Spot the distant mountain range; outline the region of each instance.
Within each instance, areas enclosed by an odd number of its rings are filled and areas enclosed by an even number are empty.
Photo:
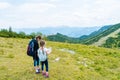
[[[51,41],[65,42],[72,43],[78,43],[90,45],[101,46],[109,48],[120,48],[120,23],[117,24],[113,25],[111,25],[103,26],[103,27],[96,31],[95,31],[88,35],[84,35],[80,37],[76,38],[71,37],[58,33],[54,35],[51,35],[47,36],[47,39]]]
[[[101,33],[111,27],[113,25],[108,25],[101,27],[99,30],[95,31],[88,35],[84,35],[80,37],[80,39],[84,39],[87,38],[92,37]]]
[[[93,32],[98,30],[102,27],[98,26],[100,27],[84,27],[86,28],[82,27],[71,27],[65,26],[62,26],[58,27],[48,27],[34,28],[26,28],[14,29],[12,30],[19,33],[21,31],[26,32],[24,33],[29,34],[33,32],[40,32],[45,35],[54,35],[58,33],[71,37],[75,37],[75,38],[79,37],[83,35],[88,35]]]
[[[21,33],[24,34],[24,32],[28,34],[30,34],[34,32],[36,33],[38,32],[43,34],[46,35],[45,38],[50,41],[64,42],[73,43],[77,43],[91,45],[99,46],[103,46],[108,48],[112,48],[115,47],[120,48],[120,23],[113,25],[108,25],[101,27],[91,27],[87,28],[77,27],[68,27],[64,26],[60,27],[44,27],[31,29],[29,28],[17,29],[13,29],[11,30],[16,32],[14,33],[19,32],[17,33],[21,32],[19,33],[23,32]]]
[[[88,35],[84,35],[80,37],[74,38],[76,37],[72,37],[59,33],[47,36],[48,40],[53,41],[67,42],[72,43],[81,43],[86,44],[90,43],[88,42],[87,41],[96,36],[100,34],[108,29],[112,27],[112,25],[106,25],[108,26],[104,26],[98,30],[93,32],[92,33]],[[84,31],[84,30],[83,29],[83,31]]]

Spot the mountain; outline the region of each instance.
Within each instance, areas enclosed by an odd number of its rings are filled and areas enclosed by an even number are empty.
[[[79,38],[68,37],[68,36],[58,33],[54,35],[51,35],[47,36],[47,38],[50,42],[51,41],[63,42],[74,43],[79,43],[80,39],[79,41]]]
[[[80,37],[77,38],[69,37],[60,33],[55,34],[51,35],[49,35],[47,36],[48,40],[53,41],[67,42],[72,43],[80,43],[87,44],[85,43],[84,42],[94,37],[95,36],[100,34],[111,27],[113,25],[106,25],[108,26],[104,26],[98,30],[93,32],[89,35],[84,35]]]
[[[102,44],[103,47],[112,48],[120,48],[120,30],[119,28],[119,33],[115,36],[114,37],[110,37],[106,40],[104,44]]]
[[[79,37],[83,35],[88,35],[93,32],[99,29],[101,27],[72,27],[64,26],[60,26],[58,27],[47,27],[33,28],[24,28],[16,29],[14,28],[13,30],[19,33],[21,31],[25,32],[25,33],[29,34],[33,32],[41,32],[42,34],[49,35],[60,33],[67,36],[72,37]]]
[[[84,35],[79,38],[81,39],[87,39],[91,37],[95,36],[101,33],[111,27],[113,25],[107,25],[102,27],[97,31],[95,31],[88,35]]]
[[[114,36],[120,32],[119,28],[120,30],[120,23],[118,24],[113,25],[106,30],[99,34],[95,36],[82,40],[82,43],[85,44],[91,44],[99,46],[103,44],[109,37]]]

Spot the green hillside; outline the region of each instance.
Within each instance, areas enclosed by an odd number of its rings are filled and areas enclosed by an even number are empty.
[[[106,44],[106,41],[110,38],[115,38],[119,36],[117,35],[120,31],[120,28],[116,30],[108,35],[101,38],[96,42],[95,42],[91,45],[99,46],[103,46],[101,45]],[[113,41],[112,43],[114,43]]]
[[[79,38],[81,39],[86,39],[86,40],[90,38],[100,34],[111,27],[113,25],[106,25],[102,27],[98,30],[96,31],[95,31],[88,35],[84,35]]]
[[[104,47],[111,48],[120,48],[120,32],[115,36],[117,37],[109,37],[106,41],[102,46]]]
[[[110,34],[114,32],[120,28],[120,23],[112,26],[111,27],[100,34],[97,35],[83,40],[84,41],[80,41],[84,44],[92,44],[99,41],[102,37],[108,36]]]
[[[104,26],[97,31],[94,32],[89,35],[85,35],[78,38],[69,37],[65,35],[59,33],[52,35],[47,36],[47,39],[50,41],[64,42],[71,43],[78,43],[90,45],[91,44],[95,45],[100,46],[105,43],[105,42],[109,37],[113,37],[118,33],[120,32],[120,23],[118,24],[112,25]]]
[[[101,48],[93,46],[89,46],[77,44],[72,44],[55,42],[51,42],[47,41],[46,47],[52,47],[52,52],[49,56],[49,70],[50,78],[47,80],[120,80],[120,53],[119,49],[113,49]],[[33,63],[32,58],[26,55],[26,48],[29,40],[27,39],[19,39],[9,38],[0,38],[0,80],[44,80],[45,78],[40,74],[35,74],[35,72],[33,68]],[[59,57],[59,61],[54,60]],[[70,52],[74,52],[74,54],[72,53]]]
[[[47,36],[47,39],[50,41],[62,42],[73,43],[79,43],[80,41],[80,39],[78,38],[69,37],[65,35],[58,33],[54,35],[51,35]]]

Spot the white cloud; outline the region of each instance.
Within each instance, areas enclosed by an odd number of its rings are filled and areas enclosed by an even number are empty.
[[[98,26],[102,25],[119,23],[120,21],[120,0],[93,0],[95,1],[87,0],[47,0],[43,1],[39,0],[26,0],[26,2],[24,2],[24,1],[19,4],[10,4],[7,2],[2,3],[2,5],[0,1],[0,9],[2,9],[2,13],[0,13],[0,25],[6,25],[16,27],[31,27],[48,26],[59,26],[63,25],[70,26],[76,26],[83,27],[88,26],[86,27],[93,26]],[[30,2],[31,1],[33,2]]]
[[[119,23],[120,21],[120,14],[119,16],[120,12],[119,10],[120,8],[120,1],[114,0],[97,0],[93,2],[92,2],[90,6],[90,3],[88,3],[81,5],[81,8],[83,9],[79,9],[79,8],[74,11],[73,14],[76,18],[77,16],[77,22],[78,20],[81,24],[82,25],[84,26],[87,25],[85,26],[89,25],[87,26],[92,25],[90,26],[94,25],[92,26],[97,25],[104,25],[108,24]]]
[[[19,11],[20,10],[23,12],[33,12],[31,13],[43,12],[51,8],[55,8],[56,6],[52,4],[44,3],[26,3],[22,5],[19,7]]]
[[[2,9],[9,8],[11,5],[9,3],[5,2],[0,2],[0,9]]]
[[[54,2],[58,1],[60,0],[51,0],[49,1]]]
[[[18,27],[34,27],[32,26],[38,27],[42,25],[42,26],[46,26],[44,25],[47,24],[46,20],[44,19],[47,19],[46,14],[50,14],[47,12],[52,9],[56,8],[56,6],[52,4],[46,3],[25,3],[21,5],[16,5],[18,6],[12,5],[15,7],[13,7],[8,11],[5,13],[4,13],[2,17],[5,18],[1,20],[0,18],[0,25],[4,26],[3,25],[7,26],[7,24],[9,28],[9,26]]]

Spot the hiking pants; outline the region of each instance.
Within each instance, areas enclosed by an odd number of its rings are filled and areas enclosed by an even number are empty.
[[[44,68],[44,64],[45,64],[46,70],[47,73],[48,71],[48,59],[46,59],[46,60],[41,62],[41,68],[43,72]]]
[[[40,64],[40,63],[39,59],[34,59],[34,67],[37,66],[41,65]]]

